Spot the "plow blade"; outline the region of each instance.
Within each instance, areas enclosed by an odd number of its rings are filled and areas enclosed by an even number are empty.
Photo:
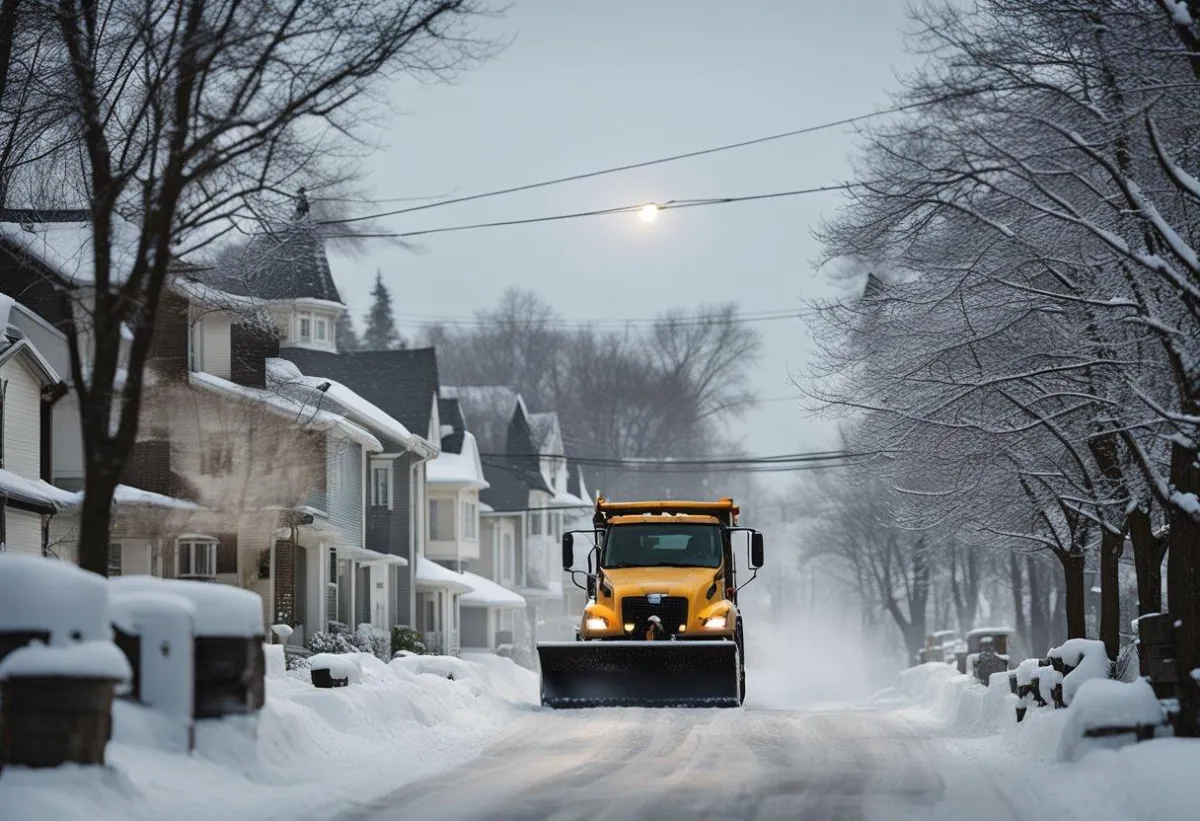
[[[541,673],[541,704],[556,708],[577,708],[611,706],[676,707],[736,707],[740,704],[739,681],[739,662],[736,643],[729,641],[593,641],[538,644]]]

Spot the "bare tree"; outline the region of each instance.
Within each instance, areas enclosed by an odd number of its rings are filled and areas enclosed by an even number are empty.
[[[130,0],[59,0],[52,4],[25,4],[16,9],[17,37],[41,37],[39,10],[45,7],[55,35],[43,52],[26,50],[34,77],[65,66],[65,83],[43,89],[45,100],[31,100],[18,118],[28,122],[50,109],[63,114],[44,130],[41,143],[59,149],[47,162],[81,170],[67,178],[91,212],[91,260],[83,287],[64,296],[74,388],[79,392],[86,476],[81,523],[80,565],[104,574],[113,492],[137,434],[147,360],[155,341],[156,320],[172,261],[269,212],[304,182],[315,185],[350,174],[383,81],[402,74],[430,80],[449,77],[487,53],[488,45],[473,39],[466,24],[480,10],[477,0],[290,0],[282,3],[243,3],[232,0],[184,0],[166,5]],[[122,345],[122,327],[133,335],[126,349]]]

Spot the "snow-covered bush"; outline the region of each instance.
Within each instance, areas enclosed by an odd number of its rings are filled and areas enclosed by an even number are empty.
[[[359,651],[371,654],[385,663],[392,658],[391,639],[387,631],[365,623],[359,625],[352,639],[352,643]]]
[[[424,654],[426,650],[421,633],[417,630],[408,626],[394,626],[391,631],[391,652],[393,656],[400,652],[419,655]]]
[[[336,632],[316,632],[311,635],[308,644],[309,648],[314,654],[331,653],[348,653],[357,652],[357,648],[352,645],[347,634]]]

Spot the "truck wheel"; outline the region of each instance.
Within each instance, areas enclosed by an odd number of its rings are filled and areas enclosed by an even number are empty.
[[[739,704],[744,704],[746,689],[746,683],[743,632],[741,619],[739,618],[736,627],[735,640],[738,652],[739,676]]]

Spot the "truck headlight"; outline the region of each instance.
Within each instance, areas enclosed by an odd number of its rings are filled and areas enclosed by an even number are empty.
[[[707,618],[703,627],[710,629],[725,629],[727,622],[727,617],[724,615]]]
[[[600,617],[588,617],[585,621],[585,625],[588,630],[595,630],[593,631],[606,630],[608,627],[607,619]]]

